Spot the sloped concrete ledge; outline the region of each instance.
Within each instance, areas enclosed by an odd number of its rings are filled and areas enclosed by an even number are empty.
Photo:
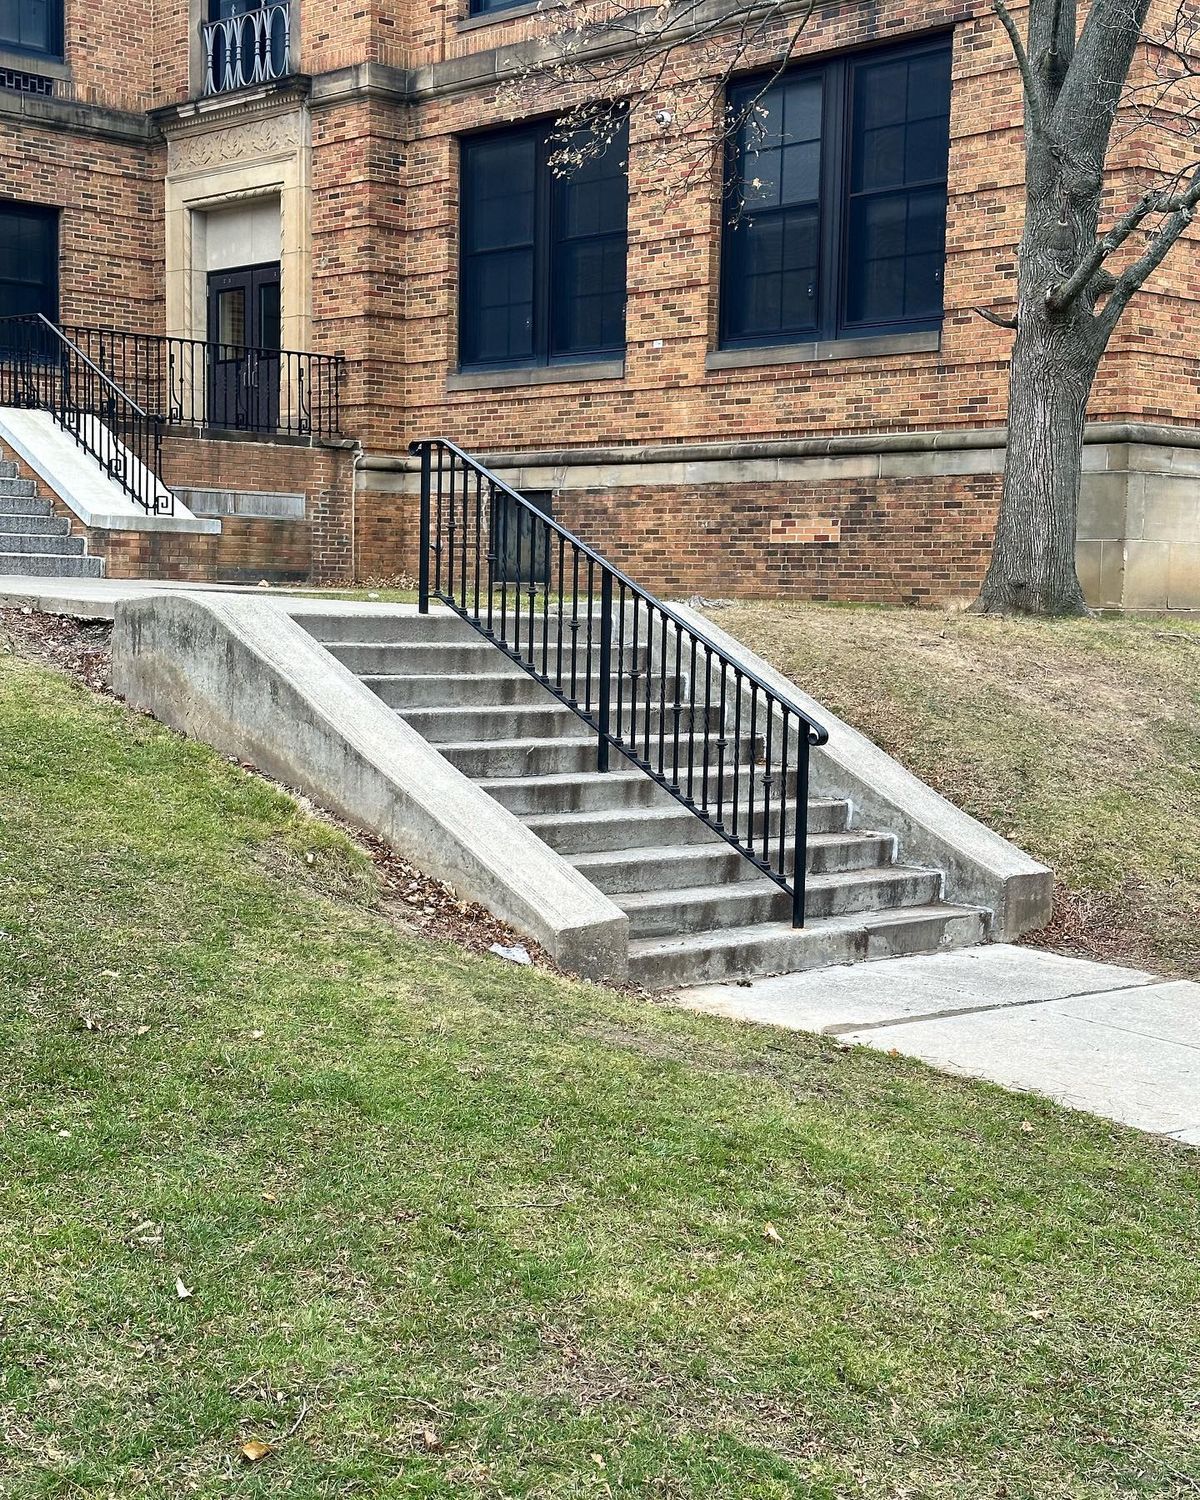
[[[991,911],[990,938],[1007,942],[1044,925],[1050,919],[1053,891],[1053,872],[941,796],[859,732],[850,727],[728,633],[686,605],[674,604],[673,609],[735,662],[754,672],[763,682],[797,704],[830,731],[828,745],[813,752],[810,776],[813,795],[850,798],[861,827],[879,827],[897,835],[902,861],[941,869],[944,873],[944,899],[957,904],[982,906]]]
[[[628,920],[623,912],[403,722],[293,618],[280,602],[202,594],[161,594],[117,603],[113,642],[113,686],[131,705],[300,789],[326,807],[387,839],[403,855],[535,940],[563,967],[596,979],[619,980],[627,973]]]

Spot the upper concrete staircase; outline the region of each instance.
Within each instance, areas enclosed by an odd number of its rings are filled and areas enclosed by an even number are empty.
[[[458,768],[518,817],[629,916],[629,978],[650,988],[668,987],[979,943],[987,937],[989,913],[980,908],[944,903],[941,871],[898,864],[896,839],[889,830],[859,826],[850,802],[839,799],[810,799],[806,924],[793,929],[790,896],[652,779],[615,752],[609,772],[596,770],[596,734],[539,682],[448,610],[424,615],[323,617],[311,628],[336,657]],[[729,754],[729,730],[722,730],[713,711],[705,734],[694,737],[694,755],[679,766],[680,784],[715,783],[719,740]],[[675,684],[653,674],[646,697],[650,735],[658,729],[658,703],[671,701]],[[637,656],[626,646],[624,667],[658,674],[643,645]],[[746,766],[759,758],[763,747],[744,734],[739,761]],[[779,801],[769,813],[768,831],[773,848],[779,844]],[[558,637],[558,621],[552,617],[545,626]],[[613,646],[614,691],[619,655]],[[586,688],[578,680],[573,691],[582,699]]]
[[[52,503],[39,495],[37,482],[19,477],[18,465],[9,459],[0,447],[0,574],[73,578],[103,576],[103,560],[86,555],[84,538],[70,535],[70,521],[56,515]]]

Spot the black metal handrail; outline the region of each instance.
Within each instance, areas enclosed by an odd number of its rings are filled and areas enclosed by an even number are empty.
[[[341,402],[346,361],[344,356],[139,333],[104,326],[65,324],[63,330],[111,378],[169,425],[331,439],[341,436]]]
[[[159,478],[162,462],[162,421],[147,411],[47,318],[39,314],[0,320],[0,405],[44,410],[79,446],[97,460],[135,503],[149,514],[174,514],[174,496]]]
[[[419,609],[426,614],[432,596],[442,601],[535,678],[597,733],[597,769],[609,769],[610,747],[618,750],[791,895],[793,925],[804,925],[810,749],[828,741],[826,728],[777,690],[448,439],[436,438],[410,444],[421,463]]]

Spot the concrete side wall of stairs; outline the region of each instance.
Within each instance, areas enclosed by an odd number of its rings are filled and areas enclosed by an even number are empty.
[[[412,857],[522,928],[570,968],[662,988],[974,944],[994,935],[1012,936],[1010,920],[1036,925],[1048,911],[1050,873],[948,805],[942,835],[911,833],[927,813],[923,786],[872,746],[882,790],[873,803],[832,786],[817,786],[809,804],[808,919],[802,931],[791,928],[788,895],[646,775],[617,756],[610,772],[597,771],[595,735],[567,706],[450,612],[298,601],[287,604],[191,597],[146,599],[118,607],[114,657],[115,684],[136,705],[253,761],[395,841]],[[946,870],[910,850],[947,849],[964,871],[970,864],[972,839],[983,860],[967,885],[993,901],[967,900],[947,889]],[[716,774],[700,753],[691,776]],[[385,763],[398,746],[409,759],[404,767]],[[643,650],[642,671],[664,672]],[[767,833],[780,833],[778,808]]]

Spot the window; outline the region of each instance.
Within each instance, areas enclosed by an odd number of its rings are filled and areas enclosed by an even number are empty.
[[[488,15],[506,10],[518,5],[525,6],[529,0],[469,0],[468,12],[470,16],[481,15]]]
[[[41,313],[54,322],[58,317],[58,211],[18,203],[0,203],[0,319]]]
[[[726,225],[722,269],[721,332],[724,345],[750,345],[935,328],[941,323],[949,127],[950,46],[943,40],[906,49],[837,59],[819,68],[790,71],[775,81],[753,80],[731,89],[729,104],[740,123],[728,152]]]
[[[600,156],[591,157],[566,177],[551,172],[549,126],[544,125],[466,139],[462,146],[460,357],[463,368],[536,365],[610,357],[624,350],[627,219],[627,129],[623,127]]]
[[[63,55],[63,0],[0,0],[0,48],[61,59]]]

